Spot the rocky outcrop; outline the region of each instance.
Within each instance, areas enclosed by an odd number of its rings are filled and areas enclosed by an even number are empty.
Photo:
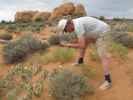
[[[86,12],[84,6],[81,4],[74,5],[73,3],[67,3],[63,4],[53,10],[53,11],[50,18],[49,19],[49,20],[53,20],[61,18],[61,17],[70,15],[73,19],[74,18],[77,16],[78,17],[85,16],[86,14]]]
[[[81,4],[77,4],[79,5],[76,5],[74,14],[78,16],[85,16],[86,14],[86,12],[84,6]]]
[[[32,11],[27,11],[17,12],[15,16],[15,21],[27,22],[30,21],[36,21],[40,20],[43,21],[41,20],[46,21],[51,21],[49,22],[57,20],[65,16],[69,16],[68,15],[72,17],[73,18],[83,16],[87,15],[86,14],[86,12],[84,6],[81,4],[74,5],[73,3],[67,3],[60,5],[61,6],[55,8],[50,14],[50,12],[46,12]]]
[[[24,11],[22,12],[17,12],[15,15],[15,21],[20,22],[27,22],[32,21],[33,16],[37,14],[39,12],[37,11]]]
[[[51,15],[50,20],[53,20],[59,17],[68,15],[72,15],[74,13],[75,9],[75,7],[73,3],[68,3],[61,5],[53,10],[52,14]]]
[[[43,20],[44,21],[48,20],[51,15],[51,13],[49,12],[39,12],[33,16],[32,21],[38,21]]]

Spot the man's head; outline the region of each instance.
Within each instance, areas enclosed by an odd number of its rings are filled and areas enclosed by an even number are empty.
[[[58,29],[59,29],[64,32],[73,32],[74,30],[74,25],[72,20],[63,19],[59,21],[58,25]]]

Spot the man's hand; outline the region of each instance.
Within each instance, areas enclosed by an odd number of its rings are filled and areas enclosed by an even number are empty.
[[[60,46],[65,47],[67,46],[67,43],[63,42],[60,42]]]
[[[83,37],[79,38],[77,43],[70,43],[62,42],[61,41],[60,46],[65,47],[74,48],[78,48],[82,49],[86,47],[85,39],[86,38]]]

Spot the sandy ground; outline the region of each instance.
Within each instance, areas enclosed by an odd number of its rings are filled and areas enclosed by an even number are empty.
[[[130,51],[128,55],[129,58],[125,61],[113,61],[113,62],[110,67],[111,73],[112,75],[113,85],[111,89],[104,91],[100,91],[97,89],[96,88],[96,92],[92,97],[91,95],[89,100],[132,100],[133,98],[133,77],[132,79],[133,75],[133,51]],[[97,77],[101,75],[96,75],[96,77]],[[99,79],[100,81],[100,76]],[[98,72],[97,74],[99,74]]]
[[[86,57],[86,61],[88,65],[88,67],[90,66],[91,68],[96,70],[96,75],[89,80],[93,85],[95,89],[95,93],[92,95],[87,96],[82,100],[132,100],[133,98],[133,61],[133,50],[130,50],[128,55],[128,59],[125,60],[125,61],[118,59],[113,59],[113,60],[110,66],[111,75],[112,75],[113,84],[112,88],[109,89],[104,91],[99,90],[99,88],[98,88],[101,83],[103,79],[103,72],[102,67],[100,63],[101,62],[94,62],[87,60],[90,58]],[[71,63],[68,63],[63,65],[63,68],[66,68],[70,70],[75,71],[78,73],[82,72],[81,71],[81,67],[79,67],[71,66]],[[52,63],[48,65],[44,68],[50,71],[55,68],[60,64],[56,63],[58,64],[52,64]],[[47,89],[46,87],[45,91],[46,90],[44,95],[45,95],[46,100],[53,100],[49,95],[48,97]]]
[[[90,81],[93,85],[95,88],[95,93],[93,95],[87,96],[82,100],[133,100],[133,49],[130,50],[129,51],[128,58],[124,60],[121,60],[117,58],[113,58],[112,63],[110,65],[110,71],[112,76],[113,84],[112,88],[109,89],[105,91],[100,91],[98,88],[103,79],[103,72],[101,63],[99,61],[95,62],[90,60],[87,53],[86,58],[86,63],[88,64],[88,68],[89,67],[96,70],[96,75],[90,79]],[[0,77],[2,77],[9,69],[10,71],[11,65],[5,66],[3,64],[2,57],[0,53],[0,66],[1,64],[0,71]],[[70,66],[73,61],[63,65],[65,69],[66,68],[77,72],[81,72],[81,68],[79,67]],[[50,71],[54,70],[53,69],[58,67],[59,63],[50,63],[52,64],[44,65],[44,68]],[[43,96],[42,95],[42,99],[38,99],[34,98],[33,100],[53,100],[49,95],[48,97],[47,85],[45,88],[45,92]]]

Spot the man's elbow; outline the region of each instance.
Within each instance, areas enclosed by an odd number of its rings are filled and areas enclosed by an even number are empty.
[[[85,49],[87,47],[84,45],[79,45],[80,50],[81,49]]]

